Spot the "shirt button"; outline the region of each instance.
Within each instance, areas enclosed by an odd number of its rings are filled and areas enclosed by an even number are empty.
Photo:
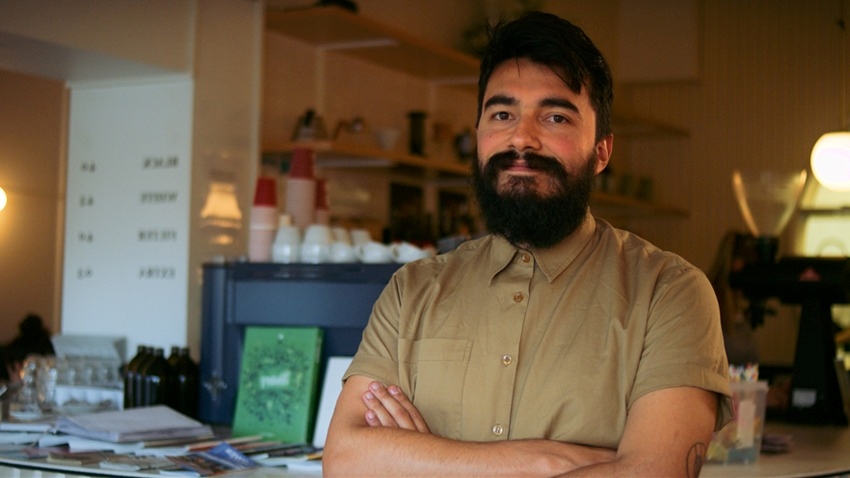
[[[527,263],[530,262],[531,258],[529,254],[525,253],[523,253],[521,257],[521,259],[523,263]]]
[[[514,294],[513,299],[514,301],[518,303],[524,300],[524,295],[522,292],[518,292]]]
[[[492,433],[497,436],[501,436],[504,432],[504,428],[499,424],[495,424],[492,428]]]
[[[512,356],[508,354],[506,354],[501,357],[501,358],[503,365],[507,366],[511,364],[512,362]]]

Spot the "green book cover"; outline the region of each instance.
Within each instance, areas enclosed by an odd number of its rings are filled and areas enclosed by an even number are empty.
[[[315,327],[254,327],[246,327],[239,383],[232,433],[234,437],[256,435],[288,443],[310,443],[318,394],[318,383],[323,333],[322,329]]]

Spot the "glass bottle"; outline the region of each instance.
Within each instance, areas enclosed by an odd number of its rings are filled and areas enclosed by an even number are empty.
[[[173,369],[165,357],[163,348],[158,347],[154,349],[153,357],[143,372],[142,379],[144,384],[143,389],[143,406],[148,406],[162,404],[168,405],[172,403],[171,398],[174,392],[173,383],[174,372]]]
[[[133,407],[139,407],[146,406],[144,375],[152,360],[155,358],[153,345],[147,347],[147,352],[139,362],[134,375],[133,386]]]
[[[124,409],[132,408],[136,406],[135,394],[134,394],[136,378],[140,363],[146,358],[149,351],[147,345],[138,345],[136,355],[126,364],[123,375],[124,377]]]
[[[180,352],[181,348],[177,346],[171,346],[170,353],[168,357],[168,361],[171,366],[174,367],[177,363],[180,357]]]
[[[183,347],[180,350],[178,359],[174,368],[175,376],[175,384],[177,392],[174,404],[174,408],[181,413],[193,418],[197,418],[198,412],[199,388],[199,367],[192,359],[190,355],[190,351],[188,347]]]

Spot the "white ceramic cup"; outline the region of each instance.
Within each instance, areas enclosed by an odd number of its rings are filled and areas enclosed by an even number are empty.
[[[274,238],[275,243],[301,244],[301,234],[300,230],[297,226],[289,225],[287,226],[280,226],[277,230]]]
[[[343,242],[334,242],[330,247],[329,255],[330,257],[330,262],[335,263],[351,263],[358,262],[358,258],[353,245]]]
[[[387,245],[374,241],[371,241],[359,244],[354,246],[357,256],[362,263],[386,263],[393,262],[393,256],[391,248]]]
[[[333,236],[335,242],[338,242],[351,245],[353,244],[352,240],[351,235],[347,229],[343,227],[338,226],[332,228],[332,232]]]
[[[317,244],[330,245],[333,241],[333,235],[331,229],[328,225],[320,224],[312,224],[305,229],[303,241],[304,244]]]
[[[300,258],[300,252],[301,244],[282,243],[274,243],[272,246],[272,262],[290,264],[299,262]]]
[[[365,229],[358,228],[350,230],[350,234],[352,242],[355,246],[373,241],[369,232],[369,231]]]
[[[395,243],[390,246],[394,260],[399,263],[405,263],[410,262],[428,257],[432,254],[428,251],[408,242],[398,242],[400,243]]]
[[[376,141],[381,149],[387,151],[394,150],[397,142],[400,136],[401,131],[397,128],[381,128],[375,133]]]
[[[303,263],[317,264],[330,262],[330,245],[326,244],[310,243],[302,243],[299,249],[299,261]]]
[[[331,229],[328,225],[320,224],[312,224],[305,229],[302,245],[299,250],[300,254],[300,262],[309,263],[325,263],[330,261],[330,247],[332,243],[332,234]]]
[[[285,225],[278,228],[272,247],[272,261],[278,263],[295,263],[299,261],[301,239],[300,228],[291,225],[287,226]]]

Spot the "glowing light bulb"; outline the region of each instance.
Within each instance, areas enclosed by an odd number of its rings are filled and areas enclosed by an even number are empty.
[[[7,204],[7,195],[5,191],[1,186],[0,189],[0,212],[4,209]]]
[[[811,154],[811,168],[816,179],[826,188],[837,191],[850,191],[850,132],[832,132],[824,134],[815,144]]]

